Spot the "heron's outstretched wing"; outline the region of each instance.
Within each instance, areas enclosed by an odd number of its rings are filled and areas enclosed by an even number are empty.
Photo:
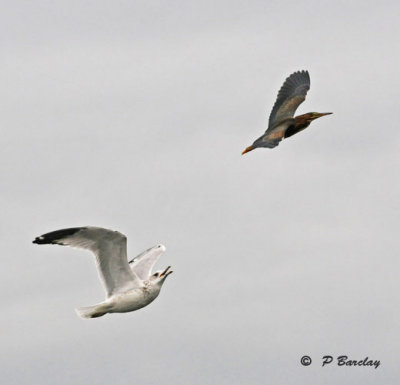
[[[292,74],[286,79],[279,92],[275,103],[269,118],[269,124],[267,132],[274,127],[276,123],[286,118],[292,118],[294,115],[297,108],[305,99],[307,93],[310,88],[310,79],[308,71],[297,71]]]
[[[130,268],[127,259],[127,240],[125,236],[119,232],[97,227],[88,226],[58,230],[43,235],[36,238],[32,243],[43,244],[55,244],[68,246],[90,250],[95,254],[99,273],[108,296],[131,289],[143,286],[142,282],[138,277]]]
[[[152,272],[153,267],[158,260],[162,253],[166,250],[165,246],[161,245],[157,245],[143,252],[129,262],[132,269],[140,279],[144,280],[148,279]]]
[[[274,125],[274,127],[272,130],[268,130],[260,137],[254,141],[252,147],[260,147],[273,148],[279,145],[280,141],[285,138],[285,133],[288,127],[292,124],[294,119],[290,118],[287,118]]]

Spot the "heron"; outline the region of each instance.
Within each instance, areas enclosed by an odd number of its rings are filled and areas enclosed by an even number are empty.
[[[307,93],[310,88],[310,77],[308,71],[303,70],[292,73],[284,82],[278,94],[277,98],[270,115],[268,127],[266,131],[262,136],[255,140],[253,144],[245,149],[242,153],[242,155],[255,149],[261,147],[272,148],[277,147],[281,140],[294,135],[308,127],[312,121],[323,116],[333,114],[330,112],[323,113],[311,112],[294,117],[295,112],[299,105],[305,100]]]

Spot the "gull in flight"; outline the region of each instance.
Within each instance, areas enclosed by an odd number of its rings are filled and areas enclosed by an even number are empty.
[[[165,270],[152,273],[152,269],[160,256],[166,249],[164,245],[157,245],[147,250],[128,262],[127,255],[127,237],[119,232],[98,227],[89,226],[64,229],[50,232],[36,238],[32,243],[41,244],[54,244],[79,248],[90,250],[95,255],[99,274],[106,292],[106,297],[105,301],[95,305],[76,309],[78,315],[84,318],[93,318],[100,317],[108,313],[121,313],[134,311],[144,307],[151,303],[158,295],[168,275],[172,273],[169,265]]]

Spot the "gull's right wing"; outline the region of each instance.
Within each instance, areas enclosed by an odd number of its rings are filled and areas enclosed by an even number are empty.
[[[132,269],[140,279],[145,280],[149,278],[152,272],[153,267],[158,260],[162,253],[166,250],[165,246],[161,245],[157,245],[143,252],[129,262]]]

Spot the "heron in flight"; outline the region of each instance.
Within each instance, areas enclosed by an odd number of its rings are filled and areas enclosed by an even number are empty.
[[[106,292],[106,300],[96,305],[76,309],[78,315],[84,318],[96,318],[108,313],[124,313],[140,309],[151,303],[159,294],[162,286],[167,278],[172,272],[169,267],[162,271],[151,272],[160,255],[167,249],[162,245],[157,245],[147,250],[128,262],[127,255],[127,238],[119,232],[97,227],[88,226],[58,230],[37,237],[32,243],[41,244],[55,244],[85,249],[89,250],[95,255],[99,274]]]
[[[313,120],[333,113],[323,113],[311,112],[294,117],[295,112],[299,105],[305,100],[307,93],[310,88],[310,77],[308,71],[297,71],[292,74],[286,79],[279,92],[277,98],[270,115],[268,128],[264,134],[242,152],[242,155],[255,149],[261,147],[273,148],[277,146],[282,139],[287,138],[303,130],[309,126]]]

